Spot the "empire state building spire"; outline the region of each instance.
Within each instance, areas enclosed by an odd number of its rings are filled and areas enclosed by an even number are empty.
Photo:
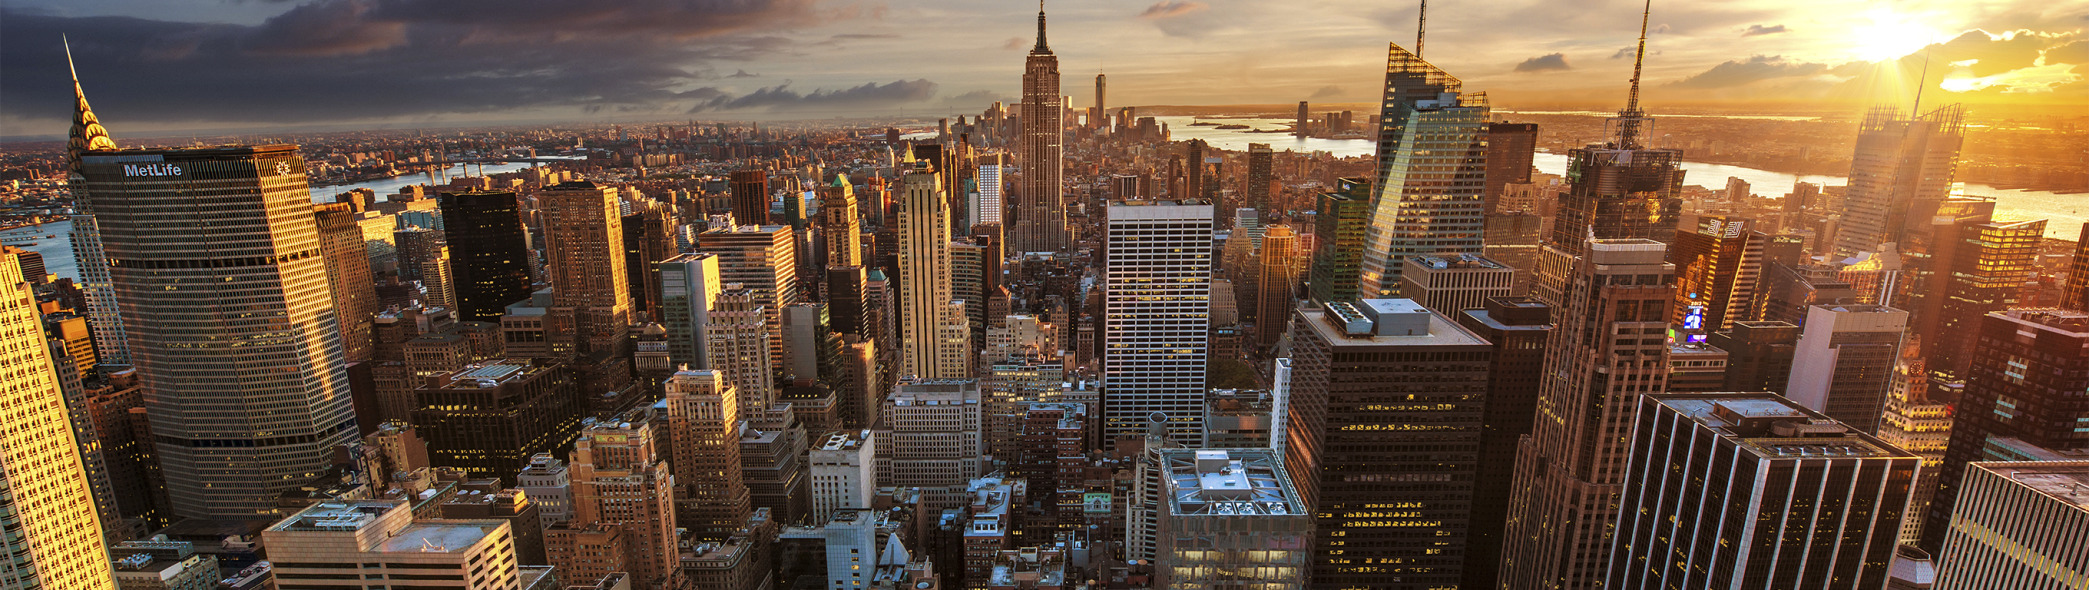
[[[78,174],[82,172],[80,161],[81,153],[87,151],[115,150],[117,147],[92,111],[81,87],[69,48],[69,41],[64,41],[66,48],[68,67],[71,72],[74,87],[76,103],[68,144],[68,164],[73,173]]]
[[[1043,0],[1039,0],[1040,10],[1038,14],[1038,28],[1037,41],[1031,53],[1051,53],[1046,40],[1046,16],[1044,10],[1044,4]]]

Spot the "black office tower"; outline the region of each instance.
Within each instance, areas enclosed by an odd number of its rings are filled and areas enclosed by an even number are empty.
[[[529,240],[522,222],[518,195],[512,191],[441,192],[439,202],[446,234],[450,242],[451,268],[459,320],[498,322],[507,305],[528,299],[530,294]]]

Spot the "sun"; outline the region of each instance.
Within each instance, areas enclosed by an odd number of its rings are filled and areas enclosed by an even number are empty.
[[[1849,51],[1859,59],[1873,62],[1899,58],[1915,52],[1944,37],[1939,31],[1909,16],[1884,9],[1874,9],[1859,19],[1863,23],[1849,29]]]

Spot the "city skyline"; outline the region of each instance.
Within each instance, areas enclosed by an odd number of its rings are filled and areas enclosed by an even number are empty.
[[[1141,107],[1142,62],[1174,60],[1156,80],[1197,82],[1230,99],[1317,75],[1360,17],[1308,0],[1261,23],[1223,19],[1268,10],[1227,0],[1161,0],[1131,18],[1167,40],[1094,38],[1105,9],[1076,3],[1055,51],[1040,0],[1034,33],[939,4],[843,5],[811,0],[280,0],[283,4],[189,5],[220,24],[171,36],[147,31],[165,5],[85,21],[124,28],[127,57],[59,36],[71,86],[9,104],[72,105],[68,140],[0,147],[0,525],[0,587],[136,590],[458,587],[476,590],[1100,590],[1248,586],[1260,590],[1725,587],[1874,590],[2059,587],[2089,566],[2089,520],[2089,241],[2048,226],[2089,227],[2089,108],[2024,114],[2028,87],[2069,100],[2081,30],[2017,34],[2015,58],[1922,50],[1932,70],[1877,75],[1732,58],[1695,75],[1711,15],[1758,20],[1737,37],[1781,39],[1851,7],[1742,0],[1672,7],[1638,0],[1629,80],[1611,81],[1566,45],[1500,72],[1482,61],[1569,39],[1602,39],[1616,6],[1446,7],[1449,41],[1371,33],[1386,55],[1373,104],[1326,96],[1257,107]],[[1847,55],[1901,56],[1955,19],[2019,12],[2072,21],[2067,8],[1972,4],[1948,19],[1923,0],[1874,7],[1871,24],[1849,23]],[[922,75],[831,92],[771,82],[772,69],[717,77],[719,63],[791,64],[817,53],[861,76]],[[919,117],[966,68],[985,63],[1022,86],[1021,101]],[[1692,113],[1691,84],[1733,108],[1770,109],[1747,84],[1700,81],[1733,64],[1794,101],[1812,100],[1819,117]],[[181,111],[360,130],[170,136],[151,130]],[[586,116],[590,122],[400,130],[379,119],[454,112],[460,99],[475,116]],[[1297,65],[1240,85],[1199,65],[1228,55],[1247,73],[1263,58]],[[1113,103],[1079,60],[1107,52],[1128,61]],[[962,43],[1007,30],[1030,48],[1021,65]],[[1918,106],[1867,92],[1861,102],[1821,98],[1852,87],[1915,90],[1929,88]],[[7,23],[91,10],[6,0]],[[1202,46],[1253,25],[1293,44]],[[407,66],[381,97],[343,82]],[[1572,97],[1564,111],[1499,106],[1517,96]],[[874,50],[895,40],[933,58]],[[830,47],[804,41],[847,22]],[[175,76],[137,74],[141,55]]]
[[[826,4],[797,0],[725,5],[702,2],[570,3],[494,14],[470,4],[339,0],[268,4],[110,1],[86,6],[50,0],[21,0],[1,8],[0,97],[16,107],[0,113],[0,138],[55,136],[67,112],[31,99],[67,82],[57,65],[60,33],[69,36],[105,111],[121,113],[137,133],[353,125],[423,127],[561,121],[624,121],[693,118],[775,120],[830,118],[839,115],[953,115],[1020,100],[1019,79],[1009,72],[1030,46],[1027,2],[989,10],[937,2],[903,4]],[[1905,95],[1921,84],[1938,100],[2009,106],[2089,105],[2089,21],[2060,4],[1907,2],[1892,6],[1757,0],[1742,4],[1656,6],[1650,30],[1646,99],[1665,108],[1739,112],[1799,110],[1913,100]],[[1148,6],[1063,1],[1049,5],[1066,72],[1078,78],[1102,72],[1117,77],[1112,105],[1213,105],[1371,102],[1377,86],[1378,48],[1388,39],[1408,46],[1415,37],[1416,5],[1404,3],[1363,11],[1329,1],[1277,7],[1234,1],[1167,0]],[[1438,5],[1430,20],[1434,52],[1424,56],[1509,108],[1614,108],[1617,83],[1629,78],[1636,2],[1613,0],[1596,6],[1522,2]],[[1080,87],[1075,104],[1091,104],[1093,91]]]

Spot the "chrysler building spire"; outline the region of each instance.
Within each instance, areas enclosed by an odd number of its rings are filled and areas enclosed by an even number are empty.
[[[80,84],[70,51],[69,42],[62,37],[73,82],[76,102],[68,144],[68,165],[75,174],[81,173],[80,155],[86,151],[114,150],[118,148],[92,111]]]

